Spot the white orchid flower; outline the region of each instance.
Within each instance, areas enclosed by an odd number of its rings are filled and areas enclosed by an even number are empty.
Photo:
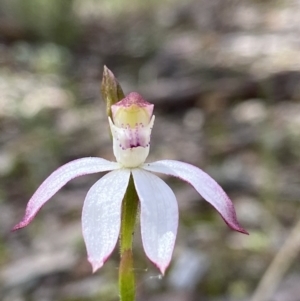
[[[217,210],[228,226],[237,231],[247,233],[238,223],[234,207],[230,199],[216,181],[200,169],[187,163],[171,160],[164,160],[151,163],[145,163],[150,147],[151,132],[154,122],[153,105],[144,100],[138,93],[133,92],[122,100],[112,106],[112,121],[109,117],[109,122],[113,138],[113,150],[117,162],[113,162],[100,158],[92,157],[82,158],[65,164],[52,173],[40,186],[29,201],[23,219],[12,229],[16,230],[27,226],[33,219],[42,206],[60,189],[69,181],[79,176],[101,172],[110,171],[94,184],[88,192],[84,202],[82,214],[82,229],[89,259],[94,271],[101,268],[116,246],[120,231],[122,202],[131,176],[133,177],[135,187],[140,203],[140,219],[142,240],[144,249],[147,256],[160,270],[163,275],[171,260],[177,233],[178,221],[178,206],[175,195],[169,186],[153,173],[160,173],[176,177],[191,184],[201,196]]]

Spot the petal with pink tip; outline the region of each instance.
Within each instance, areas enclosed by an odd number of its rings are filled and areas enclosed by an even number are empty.
[[[144,249],[147,256],[160,270],[163,275],[171,260],[177,233],[178,221],[178,206],[176,198],[170,187],[163,181],[155,175],[141,169],[133,169],[132,172],[137,193],[139,197],[141,208],[141,232]]]
[[[69,181],[75,178],[83,175],[118,169],[120,165],[115,162],[111,162],[101,158],[93,157],[86,157],[88,158],[83,158],[72,161],[62,166],[56,170],[42,183],[29,201],[27,205],[26,211],[24,216],[20,223],[17,224],[12,230],[16,230],[24,227],[28,225],[33,219],[42,206],[60,189]]]
[[[236,213],[233,205],[231,201],[224,191],[216,181],[207,174],[200,169],[192,165],[183,162],[171,160],[163,160],[152,163],[143,165],[142,168],[149,171],[161,173],[177,177],[191,184],[203,198],[211,204],[220,214],[229,227],[235,230],[243,233],[248,234],[248,232],[240,226],[237,220]]]
[[[122,201],[124,197],[128,184],[130,176],[130,169],[118,169],[120,170],[113,171],[105,175],[92,186],[87,195],[84,204],[82,214],[82,229],[88,255],[88,259],[92,266],[94,272],[102,267],[102,266],[113,250],[117,242],[120,230],[121,214]]]

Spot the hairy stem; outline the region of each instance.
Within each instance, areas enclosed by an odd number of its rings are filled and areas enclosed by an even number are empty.
[[[138,197],[134,185],[133,180],[131,176],[127,190],[123,201],[122,208],[121,232],[120,237],[120,247],[121,259],[119,271],[119,283],[120,301],[135,301],[135,280],[133,268],[133,258],[132,247],[134,230],[138,208]]]

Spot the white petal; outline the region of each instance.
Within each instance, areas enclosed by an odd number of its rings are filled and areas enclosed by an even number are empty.
[[[183,162],[171,160],[164,160],[142,165],[142,168],[149,171],[161,173],[177,177],[191,184],[203,198],[216,208],[226,223],[233,229],[240,232],[247,234],[247,231],[240,226],[237,220],[236,213],[233,205],[231,201],[224,191],[216,181],[207,174],[200,169],[192,165]]]
[[[141,169],[133,169],[132,172],[137,193],[139,197],[141,208],[141,232],[143,244],[145,252],[149,259],[157,265],[163,275],[170,262],[177,234],[178,220],[178,205],[174,193],[167,184],[155,175]]]
[[[107,174],[94,184],[89,191],[85,200],[82,213],[82,229],[88,255],[88,259],[92,265],[94,272],[102,266],[113,250],[117,242],[120,230],[121,214],[121,205],[128,185],[130,174],[130,170],[124,169],[117,170]]]
[[[86,157],[88,158],[83,158],[72,161],[62,166],[53,172],[39,187],[28,202],[25,214],[23,218],[12,230],[16,230],[24,227],[29,224],[40,209],[57,191],[63,187],[66,183],[75,178],[83,175],[118,169],[120,168],[119,164],[115,162],[111,162],[101,158],[93,157]]]

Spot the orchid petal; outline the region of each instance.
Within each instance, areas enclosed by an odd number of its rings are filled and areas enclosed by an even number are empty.
[[[82,229],[88,255],[88,259],[92,266],[94,272],[102,267],[102,266],[113,250],[117,242],[120,230],[121,214],[122,201],[124,197],[128,184],[130,176],[130,170],[126,169],[120,169],[109,173],[104,176],[93,185],[86,196],[82,213]]]
[[[34,194],[28,202],[25,214],[21,222],[16,225],[12,230],[16,230],[24,227],[28,225],[33,219],[42,206],[60,189],[68,182],[73,179],[79,176],[111,170],[120,168],[118,163],[108,161],[104,159],[95,157],[86,157],[88,158],[83,158],[72,161],[62,166],[56,170],[42,183]]]
[[[193,186],[201,196],[213,206],[220,214],[229,227],[235,230],[243,233],[248,234],[247,231],[240,226],[237,220],[236,213],[233,205],[231,201],[224,191],[216,181],[207,174],[200,169],[192,165],[183,162],[171,160],[163,160],[152,163],[143,165],[142,168],[149,171],[161,173],[168,175],[177,177],[187,182]]]
[[[171,260],[177,233],[178,221],[178,206],[175,195],[169,186],[163,181],[155,175],[141,169],[133,169],[132,172],[137,193],[139,197],[141,209],[141,232],[144,249],[146,254],[151,261],[155,263],[160,270],[163,275]]]

